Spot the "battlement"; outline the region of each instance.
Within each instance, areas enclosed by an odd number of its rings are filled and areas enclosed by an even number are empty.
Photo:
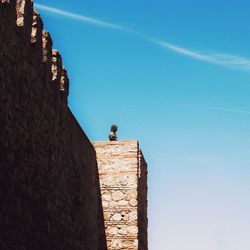
[[[49,33],[44,28],[43,22],[38,12],[33,9],[33,0],[1,0],[0,5],[0,19],[2,27],[9,26],[9,29],[1,29],[1,38],[2,42],[8,42],[3,37],[7,38],[10,32],[13,38],[13,32],[15,29],[16,36],[15,38],[16,42],[23,44],[23,52],[20,51],[21,54],[32,56],[34,58],[27,58],[35,64],[44,64],[43,67],[47,80],[47,84],[51,85],[51,81],[54,86],[46,86],[44,87],[50,88],[56,97],[61,100],[61,103],[67,104],[67,99],[69,92],[69,79],[60,54],[57,50],[52,49],[53,44]],[[9,43],[11,43],[15,40],[10,40]]]

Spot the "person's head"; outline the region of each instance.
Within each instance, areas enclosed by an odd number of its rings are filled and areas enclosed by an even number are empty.
[[[119,129],[118,128],[116,125],[112,125],[111,127],[111,131],[114,132],[115,132]]]

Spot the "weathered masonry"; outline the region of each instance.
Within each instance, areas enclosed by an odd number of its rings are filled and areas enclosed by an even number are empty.
[[[67,73],[62,63],[62,59],[58,51],[52,50],[52,41],[48,32],[43,29],[43,23],[38,13],[33,10],[33,2],[29,0],[0,0],[0,250],[105,250],[106,244],[97,165],[95,150],[69,109],[67,103],[69,84]]]
[[[108,250],[119,249],[148,250],[147,237],[147,166],[137,141],[116,141],[114,142],[94,142],[93,144],[96,150],[102,198],[102,202],[104,213],[104,218]]]

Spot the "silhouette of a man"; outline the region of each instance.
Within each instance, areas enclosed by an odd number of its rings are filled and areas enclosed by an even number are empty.
[[[109,134],[109,140],[112,141],[117,141],[117,137],[116,133],[118,129],[119,128],[115,125],[112,125],[111,128],[111,130]]]

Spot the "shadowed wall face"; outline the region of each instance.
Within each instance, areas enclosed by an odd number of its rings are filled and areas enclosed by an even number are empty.
[[[114,142],[94,142],[93,144],[96,150],[100,180],[103,207],[107,242],[108,248],[110,250],[119,249],[148,250],[147,235],[147,165],[139,148],[138,141],[116,141]]]
[[[69,82],[66,71],[63,66],[61,57],[58,51],[52,51],[52,41],[48,32],[44,31],[41,18],[33,9],[33,1],[8,1],[0,0],[0,142],[0,250],[17,250],[24,249],[28,250],[83,249],[106,249],[104,229],[95,151],[93,147],[68,108],[67,101]]]

